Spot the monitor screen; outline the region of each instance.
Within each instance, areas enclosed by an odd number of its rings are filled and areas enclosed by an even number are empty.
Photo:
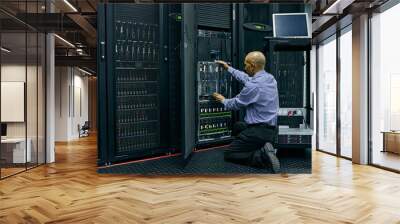
[[[1,125],[1,136],[7,136],[7,124],[3,123]]]
[[[308,21],[307,13],[283,13],[281,14],[273,14],[273,27],[274,37],[299,38],[310,38],[309,26]]]

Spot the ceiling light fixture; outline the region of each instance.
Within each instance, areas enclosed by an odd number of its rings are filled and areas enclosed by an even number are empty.
[[[6,48],[2,47],[0,48],[2,52],[3,51],[7,53],[10,53],[12,51]]]
[[[78,10],[67,0],[63,0],[65,4],[67,4],[74,12],[78,12]]]
[[[324,11],[322,14],[341,14],[343,13],[343,9],[348,8],[346,7],[350,5],[355,1],[353,0],[336,0],[335,2],[326,9]]]
[[[89,73],[89,72],[78,67],[78,71],[79,70],[84,73],[90,76],[92,76],[92,73]]]
[[[328,14],[329,11],[335,7],[336,7],[337,4],[339,4],[340,0],[336,0],[335,2],[326,9],[324,11],[322,14]]]
[[[74,45],[70,42],[60,36],[56,34],[53,35],[68,45],[73,48],[75,48],[75,45]]]

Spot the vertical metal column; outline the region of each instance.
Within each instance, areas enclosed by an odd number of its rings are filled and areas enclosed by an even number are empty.
[[[55,133],[55,41],[53,32],[46,35],[46,163],[51,163],[55,161],[55,147],[54,143]],[[54,6],[50,1],[46,1],[46,8],[50,13],[54,11]]]
[[[352,106],[353,110],[352,115],[352,147],[353,145],[352,162],[360,164],[368,164],[368,88],[368,14],[364,14],[353,20],[352,48],[353,52],[352,58],[353,72],[352,91],[353,99]]]

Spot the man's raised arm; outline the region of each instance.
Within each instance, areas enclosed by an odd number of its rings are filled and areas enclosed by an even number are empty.
[[[226,62],[218,60],[215,61],[215,62],[223,66],[228,72],[232,74],[233,77],[239,81],[244,84],[251,79],[250,78],[245,72],[235,69],[234,68],[229,66]]]

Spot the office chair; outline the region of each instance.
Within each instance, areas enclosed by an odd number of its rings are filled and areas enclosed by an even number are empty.
[[[89,121],[85,121],[84,126],[83,124],[81,128],[79,124],[78,126],[79,134],[79,138],[84,137],[90,136],[89,135],[89,130],[90,128]]]

